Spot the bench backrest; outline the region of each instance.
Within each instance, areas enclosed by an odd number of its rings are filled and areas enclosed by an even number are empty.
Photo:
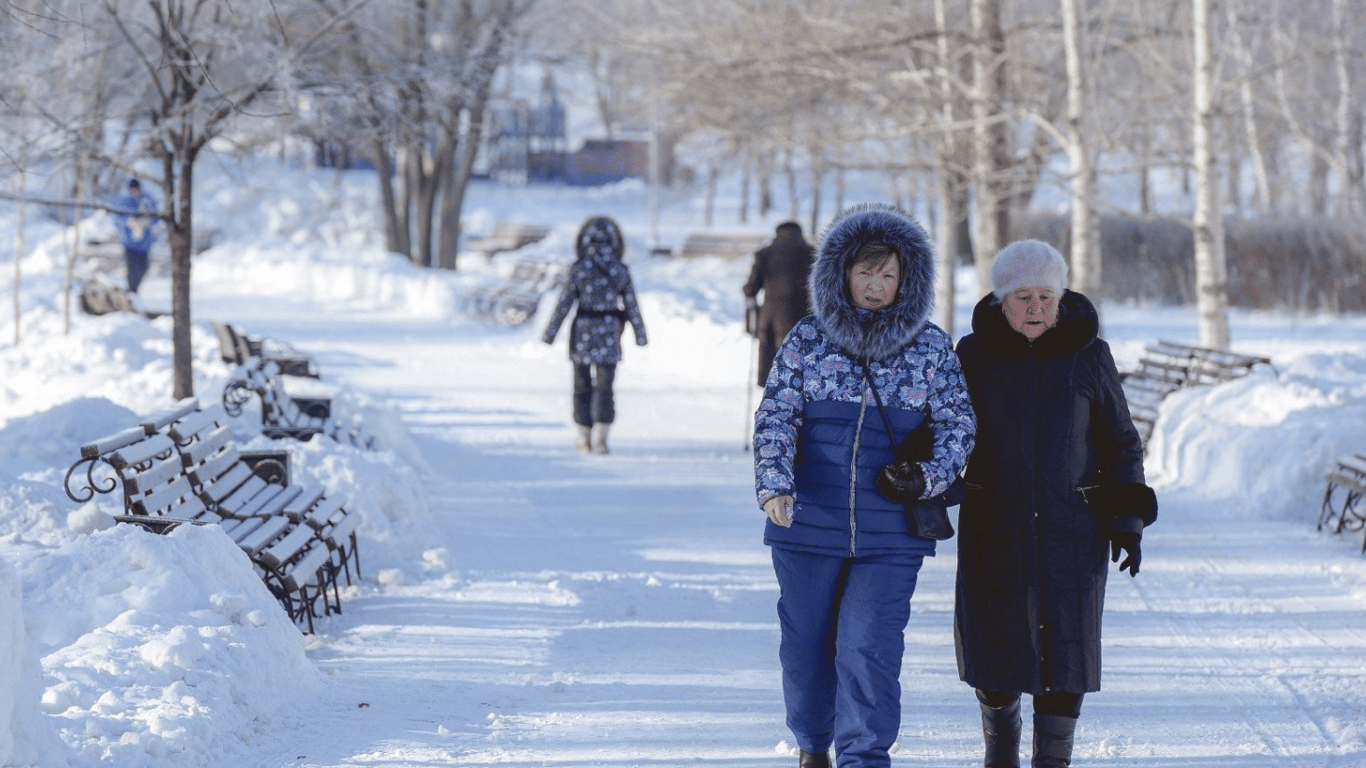
[[[159,433],[120,449],[110,455],[109,461],[119,472],[123,479],[125,491],[126,511],[128,515],[203,522],[219,522],[220,518],[209,511],[184,473],[183,465],[174,441],[167,435]]]
[[[729,234],[695,233],[687,237],[679,255],[683,257],[697,257],[711,255],[727,259],[736,259],[752,256],[768,242],[767,236],[759,234]]]

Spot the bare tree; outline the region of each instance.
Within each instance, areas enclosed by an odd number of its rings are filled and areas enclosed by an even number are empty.
[[[494,78],[506,58],[507,46],[536,0],[376,0],[363,16],[357,14],[357,0],[312,0],[340,27],[345,44],[311,59],[312,80],[333,96],[326,108],[343,114],[365,142],[378,173],[388,249],[422,265],[456,269],[461,226],[460,214],[478,150]]]
[[[123,100],[125,119],[143,132],[137,148],[150,154],[161,166],[160,183],[164,203],[160,216],[165,225],[171,256],[171,313],[173,320],[173,398],[193,396],[191,336],[191,259],[194,248],[194,169],[202,149],[239,118],[261,116],[269,112],[251,112],[260,105],[274,111],[268,102],[289,86],[289,68],[298,62],[299,56],[332,29],[324,24],[302,39],[293,38],[281,15],[280,7],[248,6],[224,0],[100,0],[100,18],[109,23],[109,39],[121,41],[133,62]]]

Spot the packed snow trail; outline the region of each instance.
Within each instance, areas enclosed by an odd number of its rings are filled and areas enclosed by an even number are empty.
[[[560,347],[545,347],[526,329],[468,335],[441,322],[368,316],[310,324],[307,312],[261,301],[243,325],[316,353],[326,376],[394,403],[426,456],[435,519],[427,581],[376,586],[377,573],[312,640],[309,653],[330,680],[325,697],[301,699],[244,739],[250,765],[311,767],[440,765],[579,768],[705,764],[741,768],[795,765],[784,726],[777,659],[776,586],[761,539],[762,517],[752,501],[751,456],[742,450],[744,347],[689,378],[660,371],[666,348],[629,349],[618,376],[619,418],[607,458],[575,453],[568,421],[569,366]],[[1087,696],[1073,764],[1152,768],[1349,768],[1366,765],[1366,563],[1350,543],[1315,533],[1312,523],[1228,519],[1219,508],[1239,501],[1161,493],[1161,517],[1146,537],[1140,576],[1112,573],[1106,614],[1104,691]],[[980,765],[980,725],[973,693],[957,680],[952,644],[953,540],[923,569],[906,638],[902,729],[894,766]]]

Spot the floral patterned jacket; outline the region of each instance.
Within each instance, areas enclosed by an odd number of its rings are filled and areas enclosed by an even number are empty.
[[[926,480],[925,497],[943,493],[964,468],[975,441],[976,421],[960,364],[948,334],[925,319],[933,300],[934,258],[927,236],[915,221],[891,206],[859,206],[840,215],[824,234],[811,279],[812,305],[817,311],[795,325],[776,357],[755,420],[754,449],[757,504],[782,495],[795,496],[794,523],[789,529],[767,522],[764,539],[768,544],[848,556],[894,550],[933,554],[935,542],[910,535],[902,503],[883,497],[875,485],[880,468],[894,460],[897,446],[914,429],[925,426],[933,432],[933,458],[917,463]],[[854,307],[844,286],[846,268],[860,245],[873,239],[894,245],[903,256],[901,289],[889,308],[872,312]],[[877,404],[878,396],[885,407],[887,422]]]
[[[628,268],[619,258],[610,254],[600,254],[578,260],[571,268],[552,315],[543,333],[543,342],[552,343],[572,307],[577,303],[577,312],[571,324],[569,343],[569,357],[574,363],[615,364],[622,360],[621,335],[627,322],[632,326],[637,346],[645,346],[648,339]]]

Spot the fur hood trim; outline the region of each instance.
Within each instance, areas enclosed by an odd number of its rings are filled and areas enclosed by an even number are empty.
[[[922,226],[905,212],[892,205],[871,203],[853,206],[840,213],[823,231],[809,282],[811,303],[820,328],[840,347],[857,359],[887,359],[911,344],[927,322],[934,298],[936,267],[931,241]],[[869,313],[858,309],[852,302],[846,283],[846,272],[860,246],[868,242],[881,242],[891,246],[901,254],[901,284],[895,301],[884,309]]]

